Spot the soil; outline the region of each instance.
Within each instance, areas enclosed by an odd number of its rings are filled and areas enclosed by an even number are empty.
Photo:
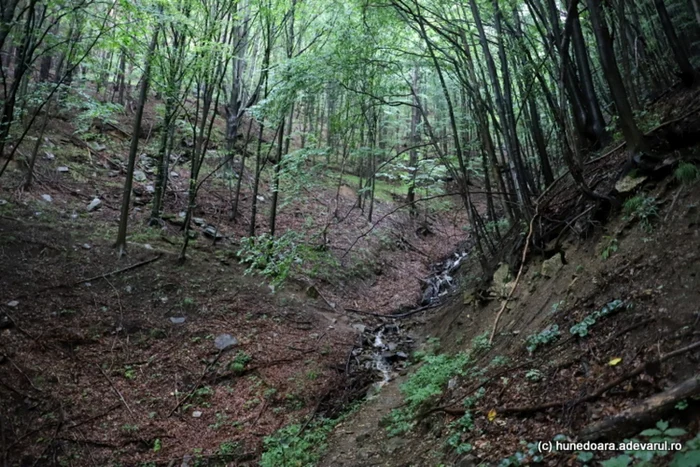
[[[296,271],[283,288],[273,292],[260,276],[246,274],[236,255],[250,219],[250,171],[244,171],[242,206],[235,222],[230,220],[230,185],[220,176],[211,176],[203,186],[195,214],[225,237],[215,245],[200,228],[184,265],[177,264],[181,235],[176,215],[184,209],[187,184],[186,159],[175,162],[165,211],[175,215],[160,228],[147,228],[147,194],[131,212],[128,257],[117,260],[114,249],[127,141],[116,132],[101,132],[95,138],[105,149],[86,149],[65,115],[50,124],[45,150],[56,157],[40,159],[33,189],[23,191],[20,166],[2,177],[0,216],[0,451],[5,465],[208,465],[254,465],[260,460],[264,438],[284,426],[339,412],[351,399],[363,395],[373,374],[348,374],[349,354],[358,342],[357,326],[391,320],[374,316],[409,310],[421,301],[423,281],[432,266],[465,244],[465,219],[457,199],[447,208],[423,208],[416,219],[397,209],[402,201],[377,200],[372,223],[356,205],[356,190],[330,177],[316,176],[297,190],[289,180],[278,221],[278,232],[307,231],[307,243],[331,254],[335,261]],[[531,253],[519,284],[503,316],[493,346],[479,354],[472,371],[454,380],[412,431],[398,438],[386,435],[386,416],[404,404],[401,385],[413,372],[403,369],[358,411],[339,424],[329,438],[323,466],[493,465],[522,448],[521,443],[549,439],[558,434],[575,436],[592,422],[603,420],[696,373],[700,353],[697,349],[668,360],[584,403],[578,400],[634,368],[698,340],[700,289],[700,186],[683,186],[668,176],[650,180],[640,188],[659,202],[650,231],[612,205],[604,219],[584,218],[585,228],[566,231],[559,245],[566,263],[550,277],[542,274],[542,250]],[[441,342],[437,352],[453,354],[471,348],[474,339],[491,331],[502,300],[492,297],[484,303],[468,298],[482,284],[474,257],[462,266],[456,289],[438,306],[400,320],[423,348]],[[700,123],[691,108],[697,95],[671,93],[659,104],[666,119],[682,118],[673,131],[694,135]],[[445,446],[451,423],[461,416],[463,399],[484,390],[472,409],[474,427],[462,440],[472,445],[471,452],[459,456]],[[628,156],[619,149],[588,166],[596,192],[607,192]],[[572,337],[569,328],[616,299],[630,306],[597,320],[585,338]],[[666,414],[673,424],[696,434],[700,427],[697,404],[691,401],[687,410]],[[677,148],[669,140],[668,127],[656,135],[659,145],[686,159],[700,159],[693,137]],[[554,193],[545,216],[556,217],[578,202],[566,189],[566,179]],[[560,338],[530,355],[524,341],[555,323],[561,331]],[[147,178],[135,186],[144,194],[152,180],[146,157],[138,158]],[[576,460],[552,454],[543,459],[548,465],[574,465]],[[267,198],[263,194],[257,232],[266,232]],[[145,128],[153,128],[157,118],[153,109],[147,111]],[[103,201],[99,209],[88,212],[85,208],[96,195]],[[143,142],[146,156],[154,151],[149,129]],[[617,243],[607,260],[601,256],[614,237]],[[229,335],[234,344],[221,350],[222,335]],[[212,157],[205,166],[212,170],[219,161]],[[560,401],[551,409],[537,406]],[[126,129],[129,115],[119,125]]]

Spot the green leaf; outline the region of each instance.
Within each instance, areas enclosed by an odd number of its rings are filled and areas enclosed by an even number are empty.
[[[656,427],[663,432],[664,431],[665,431],[668,429],[669,423],[665,421],[661,420],[658,423],[657,421]]]
[[[615,457],[605,461],[601,462],[601,467],[626,467],[631,465],[632,459],[629,455],[621,455],[616,457]]]
[[[644,436],[648,437],[661,435],[662,433],[663,432],[656,429],[648,429],[643,431],[640,434],[640,436]]]
[[[577,457],[577,461],[578,460],[585,463],[591,461],[595,455],[591,452],[585,451],[584,452],[580,452]]]
[[[667,430],[663,433],[667,436],[674,437],[685,436],[687,433],[684,429],[678,428],[671,428]]]
[[[670,465],[672,467],[696,467],[700,466],[700,451],[696,450],[683,453],[677,453]]]

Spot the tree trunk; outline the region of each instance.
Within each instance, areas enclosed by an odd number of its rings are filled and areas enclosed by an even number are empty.
[[[648,151],[648,145],[642,133],[637,126],[617,64],[609,31],[602,13],[601,0],[587,0],[590,19],[594,34],[596,38],[601,64],[612,98],[615,103],[619,117],[621,129],[630,150],[631,155],[637,151]]]
[[[115,246],[118,252],[118,256],[121,257],[126,253],[126,240],[130,203],[130,199],[133,183],[133,175],[138,148],[144,107],[146,102],[150,77],[151,64],[157,43],[159,31],[159,27],[157,27],[154,33],[145,58],[145,66],[139,94],[139,99],[134,120],[126,175],[124,187],[118,234]]]
[[[680,76],[681,80],[686,87],[692,86],[695,80],[695,73],[687,55],[683,42],[678,37],[666,8],[663,0],[654,0],[654,4],[657,12],[664,32],[671,47],[674,58],[680,70]]]

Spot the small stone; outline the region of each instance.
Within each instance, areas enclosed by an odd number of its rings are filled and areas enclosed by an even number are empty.
[[[396,352],[396,357],[401,360],[406,360],[408,359],[408,355],[405,352],[399,351],[400,352]]]
[[[210,238],[223,239],[224,237],[216,228],[210,225],[206,227],[203,231],[204,235]]]
[[[171,177],[174,178],[179,178],[179,176],[180,176],[178,172],[172,171],[170,174]]]
[[[91,249],[91,245],[87,243],[85,243],[82,245],[82,249],[83,248],[87,250],[90,250]]]
[[[229,347],[234,346],[238,344],[238,340],[234,337],[228,334],[219,334],[215,339],[214,344],[217,349],[223,350]]]
[[[57,168],[57,172],[62,173],[66,173],[70,171],[70,169],[68,167],[64,166],[60,166],[58,167]]]
[[[176,324],[181,324],[185,322],[186,318],[184,317],[170,317],[170,319],[171,323]]]
[[[258,201],[264,202],[265,200],[264,196],[260,195],[258,195],[257,198]]]
[[[202,412],[200,411],[193,411],[192,416],[194,418],[200,418],[202,416]]]
[[[111,171],[108,173],[108,177],[113,178],[118,176],[119,174],[119,172],[117,171]]]
[[[143,245],[144,249],[149,250],[153,250],[154,248],[149,244],[147,243]]]
[[[125,288],[125,290],[127,293],[131,293],[133,289],[132,290],[132,286],[128,285]]]
[[[192,220],[195,225],[202,226],[206,224],[206,221],[202,218],[197,217],[193,217],[193,219]]]
[[[146,192],[151,194],[155,193],[155,187],[152,185],[146,185],[145,190],[146,188]]]
[[[91,212],[97,209],[101,206],[102,203],[100,199],[95,197],[87,207],[87,211],[90,212]]]
[[[135,170],[133,174],[133,179],[138,182],[143,182],[147,180],[147,178],[145,172],[141,170]]]
[[[55,155],[53,153],[49,152],[45,152],[45,159],[48,160],[53,160],[55,159]]]
[[[50,203],[51,201],[52,203],[52,199],[51,195],[48,194],[44,194],[41,196],[43,200]]]
[[[353,324],[352,327],[361,333],[364,333],[366,329],[366,326],[363,324],[359,324],[359,323],[357,324]]]
[[[9,307],[14,308],[18,306],[19,304],[20,303],[16,300],[13,300],[7,303],[8,308]]]
[[[3,199],[0,199],[0,206],[4,206],[4,205],[8,204],[8,201]]]

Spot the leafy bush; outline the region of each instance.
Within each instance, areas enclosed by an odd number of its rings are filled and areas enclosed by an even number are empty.
[[[558,325],[554,324],[549,326],[539,333],[531,335],[526,339],[526,347],[529,353],[533,354],[539,346],[546,345],[558,339],[561,334],[559,330]]]
[[[627,200],[623,206],[623,213],[627,219],[631,219],[635,218],[639,220],[640,224],[644,231],[651,232],[653,228],[652,224],[652,220],[658,218],[657,199],[642,193]]]
[[[255,237],[245,237],[241,239],[241,248],[237,253],[241,263],[248,264],[245,274],[257,273],[271,280],[271,287],[275,289],[285,282],[293,265],[302,263],[302,259],[299,253],[299,237],[297,233],[291,230],[279,237],[273,238],[268,233]]]

